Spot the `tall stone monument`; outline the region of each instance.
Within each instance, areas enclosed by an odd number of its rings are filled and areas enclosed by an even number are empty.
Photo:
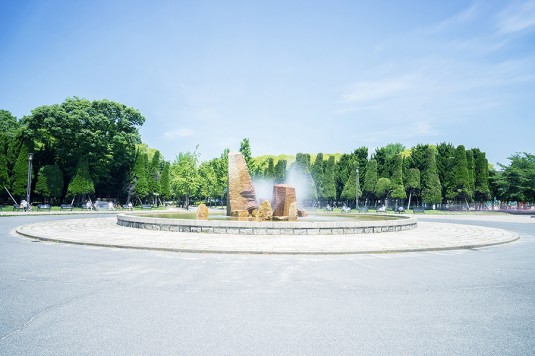
[[[285,216],[289,216],[290,205],[296,201],[296,197],[295,188],[289,185],[285,184],[276,184],[273,188],[273,199],[272,204],[273,212],[273,216],[277,217]]]
[[[258,208],[255,191],[249,171],[247,167],[246,162],[242,154],[238,152],[228,153],[228,194],[227,215],[242,216],[247,212],[247,214]]]

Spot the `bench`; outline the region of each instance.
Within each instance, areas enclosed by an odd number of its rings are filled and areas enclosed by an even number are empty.
[[[411,210],[413,210],[413,214],[415,214],[419,213],[423,214],[425,213],[425,209],[422,207],[416,207]]]
[[[21,208],[21,206],[17,204],[14,204],[13,207],[13,211],[20,211],[25,209]]]
[[[142,204],[141,207],[142,210],[151,210],[152,208],[152,206],[148,204]]]
[[[61,210],[68,210],[72,211],[73,209],[73,208],[72,204],[61,204],[60,207]]]
[[[399,207],[395,210],[396,211],[394,212],[399,214],[404,213],[405,209],[404,208],[400,206],[401,207]]]
[[[45,210],[49,211],[51,210],[51,206],[48,204],[41,204],[37,205],[37,207],[38,211]]]
[[[379,207],[378,209],[377,207],[376,213],[386,213],[386,208],[384,207]]]
[[[349,213],[351,212],[351,208],[350,208],[346,206],[345,206],[341,208],[341,213]]]
[[[359,207],[358,210],[359,213],[367,213],[369,211],[368,207]]]

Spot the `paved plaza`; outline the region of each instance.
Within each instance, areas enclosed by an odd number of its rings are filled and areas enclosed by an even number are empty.
[[[406,231],[371,234],[314,236],[288,236],[260,235],[252,236],[191,233],[147,230],[118,226],[115,217],[61,221],[53,221],[22,226],[16,230],[21,235],[42,240],[88,245],[183,252],[242,253],[283,254],[337,254],[378,253],[441,250],[481,247],[511,242],[518,239],[518,234],[507,230],[485,227],[446,223],[419,222],[416,229]]]

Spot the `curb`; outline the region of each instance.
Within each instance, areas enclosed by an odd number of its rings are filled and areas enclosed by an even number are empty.
[[[446,251],[468,249],[474,249],[495,246],[515,242],[521,238],[517,233],[513,233],[513,238],[505,241],[477,244],[442,247],[430,247],[401,249],[383,250],[343,251],[327,251],[323,252],[317,251],[276,251],[278,252],[255,250],[217,250],[195,249],[166,248],[160,247],[135,246],[84,242],[64,240],[56,238],[49,238],[37,235],[33,235],[19,230],[25,226],[16,227],[16,233],[24,237],[47,242],[62,243],[76,245],[111,248],[117,248],[137,250],[143,250],[165,252],[205,254],[233,254],[256,255],[349,255],[372,254],[391,254],[398,253],[421,252]]]

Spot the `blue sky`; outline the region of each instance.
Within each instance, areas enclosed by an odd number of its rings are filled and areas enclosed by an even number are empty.
[[[397,141],[409,147],[419,143],[450,142],[485,151],[491,163],[507,163],[507,157],[515,152],[535,152],[535,1],[309,1],[75,1],[21,1],[0,1],[0,107],[20,118],[38,106],[60,103],[67,97],[77,96],[92,100],[106,98],[137,108],[148,119],[141,129],[142,141],[162,152],[167,159],[173,159],[178,152],[194,150],[197,143],[203,160],[219,156],[225,147],[236,150],[244,137],[250,138],[253,155],[305,152],[347,153],[360,146],[368,146],[371,150]]]

